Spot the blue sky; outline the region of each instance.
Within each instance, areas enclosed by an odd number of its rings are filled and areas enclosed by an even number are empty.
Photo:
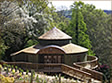
[[[92,4],[96,6],[96,9],[109,10],[111,10],[111,2],[112,4],[111,0],[106,0],[108,1],[81,1],[84,2],[86,4]],[[59,10],[61,10],[59,9],[63,6],[66,10],[66,8],[69,9],[70,7],[70,5],[72,5],[74,1],[62,1],[58,0],[60,1],[49,1],[52,2],[56,9]],[[65,8],[65,6],[66,6],[66,7]]]

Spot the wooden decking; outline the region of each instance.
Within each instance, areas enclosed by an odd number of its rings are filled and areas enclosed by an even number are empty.
[[[75,64],[76,64],[85,68],[90,69],[95,69],[99,67],[98,60],[98,58],[94,56],[87,56],[87,61],[74,63]]]
[[[91,74],[85,72],[73,67],[63,64],[62,65],[62,73],[64,73],[71,76],[81,80],[87,80],[91,79]]]
[[[19,62],[3,62],[0,64],[7,64],[11,65],[18,66],[24,69],[30,69],[28,70],[33,69],[36,71],[41,72],[61,72],[68,75],[81,80],[86,82],[94,80],[92,81],[98,81],[95,83],[102,83],[103,75],[103,74],[93,70],[87,69],[78,65],[74,64],[74,67],[69,66],[64,64],[41,64],[33,63]]]

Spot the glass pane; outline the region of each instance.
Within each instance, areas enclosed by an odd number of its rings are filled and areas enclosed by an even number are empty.
[[[58,56],[58,63],[61,63],[61,56]]]

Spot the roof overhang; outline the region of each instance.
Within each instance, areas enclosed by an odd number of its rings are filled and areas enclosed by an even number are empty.
[[[62,47],[64,50],[66,54],[76,54],[88,52],[88,49],[80,46],[78,45],[76,45],[71,43],[63,46]]]
[[[61,47],[56,45],[49,45],[47,46],[35,45],[24,49],[10,55],[12,56],[16,55],[20,53],[27,53],[36,55],[37,54],[75,54],[84,53],[88,52],[88,49],[80,46],[78,45],[74,45],[76,44],[69,43],[69,44],[62,46]]]

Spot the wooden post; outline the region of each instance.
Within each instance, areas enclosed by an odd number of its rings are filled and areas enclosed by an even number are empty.
[[[9,69],[8,71],[8,65],[6,71],[6,76],[8,76]]]
[[[33,72],[35,71],[31,70],[31,78],[30,83],[33,83]]]
[[[0,67],[0,75],[2,70]]]
[[[16,65],[15,68],[15,72],[17,72],[18,67]]]
[[[61,83],[61,74],[59,74],[59,83]]]
[[[92,81],[92,79],[88,79],[88,82],[86,83],[91,83]]]
[[[0,75],[2,70],[2,65],[0,63]]]

